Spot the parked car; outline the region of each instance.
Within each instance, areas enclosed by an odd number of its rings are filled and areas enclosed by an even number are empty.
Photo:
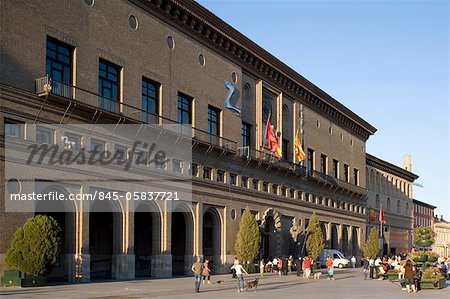
[[[332,249],[324,249],[319,256],[318,260],[321,266],[324,267],[326,266],[326,261],[329,256],[333,259],[333,266],[335,267],[342,268],[350,266],[350,262],[340,251]]]

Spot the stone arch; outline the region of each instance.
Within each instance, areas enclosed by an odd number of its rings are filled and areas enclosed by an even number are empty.
[[[172,276],[187,275],[191,275],[190,266],[193,260],[194,250],[194,214],[192,208],[187,203],[181,202],[177,202],[174,206],[171,215],[171,243],[172,265]]]
[[[156,268],[157,257],[161,252],[161,236],[162,214],[159,206],[153,202],[142,202],[141,200],[135,208],[134,219],[134,246],[133,251],[135,255],[135,277],[145,277],[156,276],[158,273]]]
[[[35,215],[42,215],[49,216],[55,219],[61,227],[62,231],[62,244],[59,256],[57,258],[57,262],[52,271],[47,278],[51,281],[73,281],[75,277],[76,257],[77,248],[76,227],[76,217],[78,210],[77,202],[64,200],[65,201],[35,201]],[[36,182],[36,193],[44,194],[48,194],[51,192],[56,192],[64,195],[65,199],[69,197],[69,192],[66,188],[54,182]]]
[[[337,225],[335,224],[331,224],[331,236],[330,245],[331,249],[339,249],[339,243],[338,234]]]
[[[217,208],[213,207],[206,207],[203,214],[203,235],[202,250],[204,257],[209,260],[209,268],[213,270],[216,274],[222,262],[222,229],[223,223],[222,218]]]
[[[352,237],[351,244],[354,256],[359,256],[360,254],[359,242],[358,237],[359,237],[358,232],[358,228],[356,227],[352,227]]]
[[[261,246],[262,244],[261,252],[261,256],[265,258],[269,258],[274,256],[278,256],[280,253],[281,224],[281,217],[280,213],[275,210],[271,208],[266,210],[263,214],[260,226],[260,230],[262,235],[262,239]]]
[[[342,249],[344,256],[349,256],[350,252],[349,243],[349,234],[348,229],[350,228],[346,225],[343,225],[342,230]]]
[[[325,246],[325,248],[329,248],[329,245],[327,241],[327,233],[326,229],[327,225],[323,222],[319,222],[320,227],[322,232],[322,236]]]

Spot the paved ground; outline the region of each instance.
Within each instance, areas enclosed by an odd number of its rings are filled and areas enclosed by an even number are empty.
[[[150,280],[140,280],[121,282],[100,282],[81,284],[58,285],[36,288],[0,288],[0,297],[7,298],[88,298],[109,299],[160,298],[234,298],[238,297],[247,298],[292,298],[296,297],[317,298],[375,298],[379,299],[404,298],[450,298],[450,285],[447,281],[447,287],[440,290],[425,290],[415,294],[408,294],[395,284],[388,281],[364,280],[361,274],[361,269],[336,270],[336,281],[327,281],[323,275],[320,280],[306,279],[290,276],[269,275],[260,280],[260,285],[257,292],[251,291],[237,294],[236,281],[229,275],[212,276],[212,285],[202,285],[200,294],[196,294],[193,290],[193,278],[154,279]],[[223,284],[217,284],[217,280],[224,280]]]

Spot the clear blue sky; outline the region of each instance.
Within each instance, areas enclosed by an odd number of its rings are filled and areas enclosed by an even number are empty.
[[[450,220],[450,187],[449,130],[450,126],[449,85],[449,1],[284,1],[280,0],[264,1],[246,0],[242,1],[200,0],[198,2],[345,105],[378,129],[377,133],[368,140],[367,152],[401,167],[404,152],[412,155],[413,172],[420,176],[417,182],[423,184],[424,188],[414,187],[413,193],[415,198],[437,206],[436,213]]]

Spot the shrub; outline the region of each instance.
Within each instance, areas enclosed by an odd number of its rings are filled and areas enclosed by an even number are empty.
[[[379,250],[378,241],[379,241],[378,237],[378,233],[377,228],[373,227],[370,232],[369,237],[363,248],[364,255],[367,257],[371,258],[375,258],[378,254]]]
[[[317,260],[320,254],[324,248],[324,243],[322,231],[315,213],[312,214],[307,230],[307,236],[306,247],[308,255],[315,261]]]
[[[444,277],[440,271],[439,269],[435,268],[429,268],[422,272],[422,279],[431,280],[438,280]]]
[[[25,224],[16,231],[10,247],[6,254],[6,262],[11,267],[27,274],[37,276],[48,276],[56,262],[61,246],[61,228],[54,218],[41,215],[38,215],[27,220]]]
[[[258,225],[255,219],[250,212],[249,208],[246,208],[242,216],[241,220],[239,224],[239,228],[235,244],[235,249],[236,255],[240,261],[245,262],[252,262],[257,256],[259,252],[261,237],[259,230]]]
[[[414,242],[416,246],[421,247],[430,247],[435,241],[433,235],[433,233],[431,227],[418,227],[415,229],[414,236]]]

